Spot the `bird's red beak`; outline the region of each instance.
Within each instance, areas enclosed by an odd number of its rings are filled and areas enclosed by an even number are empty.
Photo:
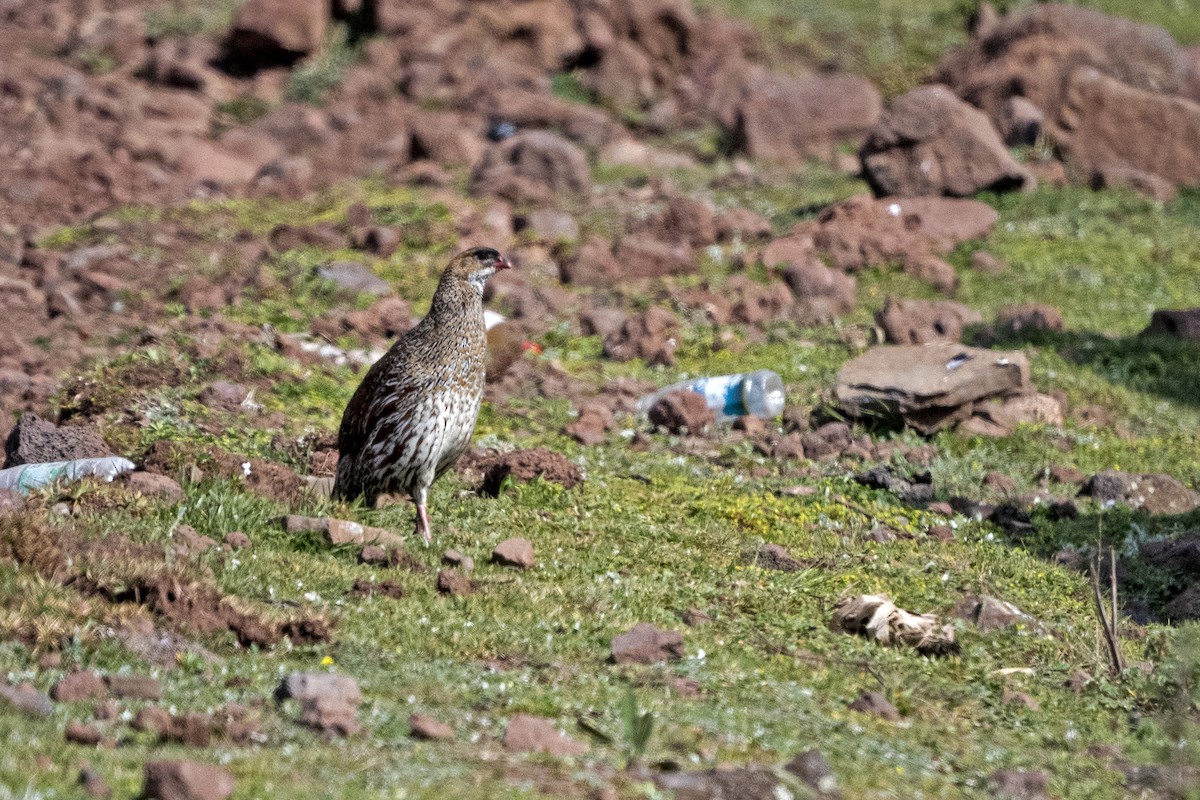
[[[511,269],[512,266],[503,256],[499,256],[495,261],[494,265],[496,270],[504,270]]]

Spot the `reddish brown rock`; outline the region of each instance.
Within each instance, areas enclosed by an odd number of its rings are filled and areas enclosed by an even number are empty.
[[[684,646],[682,637],[678,632],[661,629],[647,623],[638,623],[628,631],[613,638],[612,643],[612,660],[618,664],[630,663],[653,664],[658,662],[680,660],[684,654]]]
[[[166,737],[171,728],[172,722],[172,716],[165,710],[151,705],[138,711],[132,722],[133,727],[137,730],[151,733],[160,738]]]
[[[26,412],[8,434],[5,444],[5,468],[27,464],[113,456],[112,451],[100,436],[97,430],[89,426],[59,426],[42,419],[32,412]]]
[[[199,712],[189,712],[172,717],[166,736],[167,739],[191,747],[204,748],[209,746],[214,728],[213,718],[210,714]]]
[[[35,689],[31,683],[25,682],[14,686],[0,684],[0,701],[4,701],[14,709],[32,717],[44,717],[50,715],[53,711],[54,704],[48,696]]]
[[[1183,514],[1200,507],[1200,493],[1187,487],[1171,476],[1159,473],[1138,475],[1114,470],[1106,470],[1091,476],[1081,490],[1079,494],[1092,497],[1102,502],[1120,502],[1154,515]]]
[[[702,202],[693,198],[684,196],[673,196],[668,200],[665,210],[636,226],[635,230],[646,232],[650,236],[661,241],[676,241],[693,248],[704,247],[714,243],[717,239],[716,225],[712,211]]]
[[[178,482],[168,476],[156,473],[133,471],[122,476],[127,486],[132,490],[144,496],[158,498],[172,503],[181,502],[184,498],[184,493]]]
[[[324,40],[329,18],[327,3],[317,0],[249,0],[237,9],[227,43],[227,47],[232,58],[258,66],[265,66],[275,63],[289,63],[318,49]]]
[[[103,680],[95,673],[91,671],[81,671],[69,674],[55,683],[50,690],[50,697],[57,702],[75,702],[87,699],[102,699],[108,696],[108,688]]]
[[[636,279],[688,274],[695,271],[695,262],[691,251],[686,244],[673,241],[663,241],[646,234],[632,234],[621,238],[616,247],[614,257],[619,266],[621,275],[627,278]]]
[[[71,722],[66,725],[64,736],[67,742],[89,746],[95,746],[101,743],[103,739],[102,733],[97,729],[84,723],[78,722]]]
[[[568,460],[560,453],[544,448],[532,448],[504,453],[493,453],[481,458],[477,466],[484,476],[479,492],[491,496],[497,496],[504,482],[509,478],[521,482],[527,482],[538,478],[561,485],[567,489],[572,489],[584,479],[579,467]]]
[[[765,241],[771,237],[772,229],[770,221],[761,215],[744,208],[730,208],[717,214],[714,221],[717,239],[720,243],[739,241],[746,243]]]
[[[1175,199],[1178,193],[1176,186],[1173,182],[1161,176],[1135,168],[1124,163],[1111,163],[1096,168],[1091,175],[1091,188],[1098,190],[1120,187],[1128,188],[1160,203],[1168,203]]]
[[[1061,313],[1054,307],[1047,304],[1032,303],[1006,306],[997,311],[996,324],[997,330],[1010,334],[1038,331],[1063,331],[1064,321]]]
[[[435,583],[437,591],[441,594],[456,596],[463,596],[471,593],[475,590],[472,582],[467,576],[456,570],[440,570],[437,575]]]
[[[1015,97],[1023,98],[1034,108],[1051,116],[1060,105],[1065,79],[1074,68],[1085,65],[1137,89],[1169,95],[1179,92],[1184,86],[1184,60],[1175,41],[1161,28],[1067,4],[1055,3],[1032,5],[1025,10],[999,19],[985,30],[980,30],[967,47],[949,52],[940,65],[938,79],[950,85],[964,99],[983,110],[999,124],[1003,121],[1006,104]]]
[[[607,240],[592,234],[584,241],[575,257],[562,264],[561,277],[564,282],[581,286],[600,287],[611,286],[623,273],[622,263],[614,256],[611,246]]]
[[[647,413],[650,424],[661,427],[674,434],[685,434],[700,435],[715,422],[715,416],[703,395],[697,392],[683,390],[669,392],[654,402]]]
[[[505,749],[514,752],[538,752],[556,756],[569,756],[580,755],[588,750],[586,745],[560,732],[550,720],[523,714],[517,714],[510,719],[506,728],[503,741]]]
[[[674,352],[677,345],[677,335],[682,324],[679,318],[666,309],[656,306],[637,316],[625,317],[618,332],[604,335],[604,356],[617,361],[627,361],[640,357],[650,365],[670,365],[674,363]]]
[[[488,149],[473,172],[470,184],[472,194],[495,195],[514,202],[545,201],[557,193],[582,194],[590,190],[590,173],[585,154],[578,147],[562,137],[548,131],[530,131],[504,140]]]
[[[898,722],[901,718],[900,712],[887,699],[882,693],[874,691],[866,691],[850,704],[851,710],[868,715],[878,717],[891,722]]]
[[[114,697],[125,699],[148,700],[159,700],[162,695],[162,686],[159,680],[150,676],[136,675],[110,674],[104,679],[108,689]]]
[[[904,267],[905,273],[916,279],[929,283],[936,290],[944,294],[953,295],[958,287],[958,279],[953,267],[947,262],[933,254],[909,255],[905,260]]]
[[[1132,87],[1091,68],[1080,68],[1071,72],[1065,85],[1063,101],[1055,118],[1055,139],[1062,147],[1068,159],[1088,174],[1120,167],[1131,168],[1178,185],[1200,185],[1200,153],[1186,144],[1200,139],[1200,105],[1184,99]]]
[[[453,740],[455,736],[453,729],[448,725],[430,716],[422,714],[414,714],[409,718],[410,732],[412,738],[429,741],[446,741]]]
[[[528,569],[534,566],[536,562],[532,544],[526,539],[517,537],[505,540],[497,545],[494,549],[492,555],[493,562],[502,566],[515,567],[521,569]]]
[[[613,413],[607,407],[598,403],[587,403],[580,408],[578,419],[564,427],[564,432],[580,443],[586,445],[594,445],[603,442],[606,438],[606,433],[613,423]]]
[[[226,534],[224,538],[224,543],[227,548],[233,550],[237,550],[246,548],[252,545],[250,538],[244,533],[240,531],[233,531]]]
[[[978,312],[962,304],[950,301],[931,301],[895,298],[889,295],[882,310],[876,313],[876,323],[883,329],[886,341],[893,344],[922,344],[941,341],[956,342],[961,340],[964,326],[981,322],[982,318]]]
[[[895,99],[863,146],[861,153],[865,177],[875,193],[881,196],[947,195],[965,198],[984,190],[1032,189],[1037,183],[1033,175],[1013,159],[988,117],[982,112],[959,99],[946,86],[922,86]]]
[[[89,765],[85,763],[81,768],[78,782],[86,795],[97,800],[108,800],[112,795],[112,791],[100,773]]]
[[[1005,800],[1049,800],[1049,775],[1044,771],[997,770],[989,778],[989,782],[996,796]]]
[[[233,793],[235,786],[234,778],[228,771],[218,766],[191,761],[151,761],[146,763],[144,769],[145,780],[142,797],[148,800],[227,800]]]
[[[833,143],[864,136],[880,118],[882,102],[879,92],[861,76],[837,74],[816,74],[794,77],[773,73],[764,73],[751,80],[737,111],[735,142],[750,157],[785,163],[796,162],[813,155],[827,155]]]
[[[298,700],[301,705],[300,722],[327,735],[351,736],[362,732],[362,728],[357,718],[357,709],[363,699],[356,681],[348,676],[328,673],[291,673],[276,690],[275,697],[280,701],[290,698]]]
[[[1162,335],[1185,339],[1200,340],[1200,308],[1182,310],[1155,310],[1149,324],[1143,331],[1141,335]]]

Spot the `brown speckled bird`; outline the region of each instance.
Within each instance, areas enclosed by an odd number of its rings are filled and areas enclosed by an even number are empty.
[[[485,283],[496,271],[511,267],[499,253],[491,248],[473,248],[457,255],[444,270],[426,318],[396,341],[385,355],[370,368],[345,410],[338,433],[339,459],[333,493],[336,498],[352,499],[362,495],[371,505],[381,493],[402,492],[410,495],[417,508],[416,531],[426,543],[432,541],[426,505],[429,486],[454,463],[469,444],[481,404],[485,377],[486,339],[482,300]]]

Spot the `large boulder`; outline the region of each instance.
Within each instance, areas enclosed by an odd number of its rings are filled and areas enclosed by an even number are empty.
[[[1161,94],[1130,86],[1088,66],[1071,72],[1066,81],[1062,102],[1052,120],[1050,132],[1068,159],[1076,164],[1084,174],[1102,173],[1113,166],[1127,167],[1183,185],[1200,185],[1200,112],[1200,104],[1181,97]]]
[[[895,99],[868,137],[860,152],[865,177],[875,193],[881,196],[945,195],[963,197],[985,190],[1031,189],[1037,184],[1034,176],[1012,158],[996,129],[985,114],[957,97],[946,86],[933,85],[919,87]]]
[[[877,89],[861,76],[838,74],[813,74],[797,78],[774,73],[765,73],[750,81],[737,111],[735,138],[740,149],[751,157],[780,162],[795,162],[812,155],[826,154],[834,144],[849,138],[861,139],[878,121],[882,112],[882,99]]]
[[[1186,62],[1177,44],[1164,29],[1077,6],[1062,4],[1035,4],[1023,13],[1006,16],[984,30],[965,47],[946,55],[939,67],[938,80],[950,86],[961,97],[981,108],[999,124],[1005,113],[1005,105],[1011,97],[1022,97],[1049,115],[1058,107],[1064,80],[1077,66],[1089,66],[1129,86],[1152,92],[1172,94],[1185,89]]]
[[[921,434],[930,434],[969,418],[980,401],[1029,393],[1029,362],[1021,352],[1000,352],[948,343],[924,345],[879,346],[871,349],[844,365],[838,374],[835,395],[843,411],[852,418],[881,413],[897,415],[908,425]]]
[[[471,193],[496,195],[518,202],[544,199],[559,193],[582,194],[590,190],[590,173],[586,156],[582,150],[563,137],[548,131],[530,131],[512,137],[496,144],[487,150],[471,176]]]

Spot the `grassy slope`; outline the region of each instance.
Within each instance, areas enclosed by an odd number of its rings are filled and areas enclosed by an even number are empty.
[[[777,53],[802,54],[813,61],[868,75],[887,96],[902,93],[924,77],[947,47],[965,42],[965,25],[976,4],[973,0],[845,0],[833,3],[820,0],[697,0],[697,7],[709,8],[748,20],[765,34],[769,47]],[[1200,9],[1194,0],[1085,0],[1073,3],[1164,27],[1183,45],[1200,43]],[[997,0],[991,4],[1002,11],[1030,6],[1032,0]]]
[[[616,733],[621,700],[630,687],[658,722],[648,755],[700,766],[723,762],[778,762],[815,745],[830,759],[848,796],[986,796],[986,776],[998,768],[1047,768],[1056,798],[1124,797],[1119,774],[1088,745],[1113,744],[1135,761],[1200,763],[1186,715],[1192,700],[1174,698],[1177,671],[1196,665],[1195,647],[1166,627],[1129,628],[1125,656],[1154,667],[1109,680],[1083,578],[1043,559],[1061,545],[1094,542],[1102,522],[1095,516],[1049,525],[1023,550],[988,526],[957,519],[958,541],[945,545],[923,538],[876,545],[862,536],[879,522],[916,533],[938,519],[844,480],[849,465],[818,465],[811,477],[764,460],[740,444],[723,444],[725,466],[675,453],[665,437],[648,453],[631,453],[620,437],[586,450],[554,433],[568,417],[564,402],[548,399],[517,415],[487,407],[478,434],[486,442],[555,446],[587,469],[588,482],[570,493],[544,483],[514,487],[497,500],[474,497],[450,477],[432,492],[438,544],[475,555],[480,592],[467,598],[439,598],[432,589],[436,552],[417,553],[432,571],[421,574],[359,566],[350,552],[331,552],[283,535],[275,520],[284,510],[225,481],[189,485],[182,509],[144,502],[79,519],[82,530],[162,543],[177,518],[214,537],[239,528],[256,542],[252,551],[207,557],[221,587],[246,598],[328,609],[340,622],[334,645],[245,653],[219,637],[204,642],[218,656],[210,677],[193,665],[163,673],[167,705],[185,711],[267,698],[285,670],[329,668],[353,675],[364,688],[366,737],[327,744],[268,709],[263,713],[267,745],[191,752],[133,737],[120,749],[93,751],[61,744],[65,721],[90,717],[90,704],[60,706],[43,722],[0,711],[0,797],[75,797],[77,764],[86,759],[101,769],[121,798],[136,794],[145,758],[175,755],[225,763],[238,777],[237,797],[529,797],[564,780],[587,786],[625,763],[621,737],[575,761],[495,758],[506,718],[521,711],[551,716],[578,737],[577,714]],[[1028,490],[1046,463],[1163,471],[1200,486],[1197,347],[1122,338],[1142,328],[1153,306],[1200,305],[1200,194],[1187,193],[1165,208],[1124,193],[1045,188],[1032,195],[989,198],[1001,211],[1001,224],[985,246],[1009,262],[1008,274],[992,278],[962,270],[961,299],[988,314],[1007,302],[1048,301],[1063,309],[1068,332],[1026,343],[1038,385],[1111,410],[1125,429],[1027,428],[1000,442],[940,434],[933,468],[940,495],[979,494],[983,472],[1000,469]],[[766,366],[784,375],[792,402],[813,405],[849,352],[836,331],[781,328],[763,342],[712,352],[710,330],[689,328],[675,370],[595,363],[596,341],[548,334],[548,354],[588,380],[629,373],[668,383],[680,372],[711,373]],[[832,604],[843,592],[883,591],[910,610],[948,612],[965,593],[983,590],[1012,601],[1041,621],[1052,636],[1029,628],[985,635],[963,628],[963,656],[935,662],[832,633],[826,627]],[[445,209],[366,183],[332,192],[313,203],[199,206],[181,213],[203,234],[338,216],[353,198],[433,225],[392,259],[372,265],[420,307],[446,250],[437,228]],[[145,429],[111,428],[130,450],[159,437],[269,455],[271,433],[203,408],[195,400],[207,364],[189,360],[168,343],[97,367],[97,375],[120,393],[122,372],[148,360],[183,360],[187,380],[121,400],[155,411]],[[154,671],[99,635],[98,622],[66,591],[0,565],[0,608],[16,610],[52,639],[67,619],[80,630],[65,652],[65,666]],[[288,433],[333,429],[355,378],[344,368],[304,367],[251,347],[246,360],[275,386],[260,402],[289,412]],[[280,259],[278,293],[243,304],[236,317],[296,331],[340,299],[312,275],[329,253],[304,252]],[[714,622],[685,632],[688,658],[667,668],[619,668],[605,663],[609,639],[639,620],[683,630],[677,614],[692,606],[708,611]],[[718,204],[737,201],[771,214],[782,228],[812,207],[863,188],[815,167],[744,196],[710,195]],[[935,4],[885,10],[878,20],[909,20],[893,54],[910,77],[931,59],[912,40],[956,36]],[[860,277],[860,307],[843,325],[866,323],[888,292],[924,296],[928,290],[893,272],[878,269]],[[1197,524],[1200,519],[1149,519],[1117,509],[1104,516],[1104,535],[1121,545]],[[521,575],[482,565],[494,542],[510,534],[528,537],[538,551],[539,567]],[[782,543],[813,566],[791,574],[746,567],[740,555],[765,540]],[[37,654],[9,641],[0,645],[0,671],[46,689],[60,673],[35,669]],[[408,739],[407,716],[417,710],[454,723],[460,742],[433,746]],[[907,717],[899,726],[846,710],[859,691],[881,687]],[[407,507],[370,511],[313,503],[306,513],[335,513],[404,531],[412,524]],[[851,41],[870,41],[877,65],[892,59],[866,8],[843,14]],[[408,596],[359,600],[345,594],[355,578],[397,580]],[[1062,687],[1066,676],[1082,667],[1097,677],[1079,696]],[[1001,702],[1005,689],[1027,692],[1040,703],[1040,712]],[[704,695],[687,700],[667,687],[677,677],[697,680]],[[817,489],[809,498],[780,498],[774,491],[801,482]],[[85,228],[63,231],[60,244],[88,241],[98,235]],[[652,796],[649,790],[617,775],[623,797]],[[672,176],[703,194],[707,172]],[[766,4],[723,3],[756,18]],[[39,752],[52,756],[49,770],[30,767]],[[971,244],[950,259],[961,268],[970,261]],[[785,5],[823,21],[832,12]],[[498,658],[513,667],[497,674],[484,663]],[[135,209],[125,218],[155,218]]]
[[[219,640],[206,642],[221,657],[212,681],[184,669],[164,674],[168,704],[184,710],[268,697],[283,669],[319,669],[326,656],[364,686],[369,737],[329,744],[267,712],[268,745],[199,754],[227,763],[239,778],[238,796],[391,796],[402,785],[406,796],[526,797],[483,752],[496,753],[506,717],[519,710],[556,717],[571,731],[580,713],[617,732],[620,701],[630,685],[659,722],[649,756],[699,763],[777,761],[811,745],[821,747],[854,797],[901,787],[901,794],[981,796],[987,775],[998,767],[1048,767],[1056,797],[1121,797],[1118,773],[1082,750],[1092,743],[1115,743],[1136,759],[1155,758],[1168,741],[1159,722],[1129,728],[1129,713],[1162,703],[1173,668],[1107,680],[1083,579],[1002,540],[993,528],[958,519],[959,541],[945,546],[924,538],[876,545],[862,536],[878,523],[918,533],[937,519],[845,481],[838,465],[819,467],[828,477],[805,478],[767,462],[767,477],[749,480],[744,469],[764,461],[741,445],[725,445],[728,468],[675,454],[665,438],[648,454],[631,453],[618,436],[608,445],[584,450],[553,432],[566,419],[564,403],[550,399],[515,417],[489,407],[478,431],[485,441],[551,445],[586,467],[589,481],[571,493],[543,483],[513,488],[496,501],[473,496],[449,478],[433,490],[440,546],[455,547],[483,562],[495,541],[509,534],[527,536],[539,552],[539,568],[520,575],[481,565],[476,596],[444,600],[433,593],[433,576],[358,566],[351,552],[328,552],[282,535],[275,520],[283,510],[224,481],[191,486],[181,512],[147,503],[83,518],[83,529],[163,542],[177,517],[216,538],[239,528],[256,542],[251,552],[209,557],[222,588],[247,598],[327,608],[340,621],[336,644],[247,654]],[[1164,208],[1122,193],[1047,188],[1034,195],[995,198],[1002,221],[987,247],[1010,261],[1007,275],[988,279],[964,271],[963,298],[987,313],[1007,302],[1042,299],[1062,306],[1070,331],[1031,349],[1038,386],[1065,389],[1074,402],[1100,402],[1128,422],[1127,436],[1107,430],[1029,428],[1002,442],[941,435],[934,470],[941,494],[978,493],[982,472],[999,468],[1028,488],[1046,461],[1096,468],[1161,469],[1198,482],[1195,348],[1121,343],[1097,335],[1135,332],[1147,320],[1146,294],[1161,289],[1174,304],[1200,304],[1200,264],[1190,232],[1199,221],[1194,194]],[[1012,601],[1043,622],[1053,637],[1022,629],[984,636],[966,628],[962,658],[931,661],[827,631],[831,605],[842,593],[882,591],[913,610],[948,612],[964,594],[981,589]],[[793,402],[813,403],[848,353],[833,330],[779,330],[766,341],[712,353],[707,330],[690,330],[676,371],[596,364],[594,341],[549,336],[550,354],[587,379],[623,372],[668,381],[677,374],[769,366],[783,373]],[[0,734],[12,744],[0,758],[0,784],[70,793],[75,763],[86,755],[126,797],[138,787],[142,759],[164,751],[141,739],[115,751],[82,752],[60,745],[63,721],[89,716],[84,703],[37,723],[0,713]],[[277,382],[265,406],[289,409],[291,432],[332,429],[354,382],[346,369],[301,367],[253,349],[248,360]],[[639,620],[679,629],[678,614],[694,605],[715,621],[686,633],[688,658],[669,668],[627,669],[605,664],[609,639]],[[334,217],[352,198],[391,208],[398,197],[363,185],[301,205],[196,207],[187,213],[200,231],[269,226],[274,218]],[[194,403],[205,365],[185,362],[189,382],[131,401],[158,409],[159,420],[136,436],[206,442],[205,422],[226,420]],[[235,315],[251,322],[276,321],[287,297],[296,328],[336,301],[310,274],[318,254],[282,259],[280,296],[246,304]],[[624,761],[619,738],[576,763],[524,766],[534,784],[556,774],[583,781]],[[845,705],[877,681],[862,665],[869,665],[907,720],[894,726],[852,714]],[[745,567],[742,552],[766,540],[782,543],[814,566],[792,574]],[[902,276],[880,269],[862,277],[862,307],[846,322],[865,321],[886,292],[924,293]],[[130,665],[130,656],[90,633],[68,650],[68,661],[111,671]],[[454,722],[461,743],[429,746],[408,740],[406,718],[417,709]],[[0,567],[0,597],[53,610],[54,589]],[[30,671],[36,656],[11,642],[0,647],[0,668],[46,688],[57,673]],[[396,579],[409,594],[401,600],[344,596],[359,577]],[[268,433],[235,423],[217,439],[228,448],[270,454]],[[1118,541],[1136,530],[1150,535],[1185,522],[1114,514],[1107,530]],[[334,513],[404,531],[411,523],[407,506],[377,511],[334,507]],[[1163,657],[1168,632],[1153,626],[1125,645],[1130,660]],[[138,361],[184,357],[162,348],[117,359],[98,373],[112,387]],[[1095,537],[1095,518],[1045,533],[1047,549],[1063,536],[1084,543]],[[1000,702],[1004,689],[1026,691],[1042,705],[1037,713]],[[782,221],[805,202],[803,177],[775,210]],[[1078,698],[1061,684],[1078,667],[1098,679]],[[666,687],[675,676],[697,680],[704,696],[685,700]],[[812,498],[779,498],[772,491],[799,482],[817,487]],[[427,298],[432,272],[418,268],[407,294]],[[51,752],[55,768],[31,775],[27,764],[34,752]],[[1095,277],[1064,282],[1064,264]],[[496,658],[516,666],[495,674],[484,663]],[[389,275],[412,251],[376,268]],[[436,552],[420,552],[420,559],[436,570]],[[969,260],[969,245],[951,257],[957,265]],[[235,674],[247,683],[227,689],[224,678]],[[1002,675],[1010,667],[1031,668],[1032,674]],[[430,266],[439,247],[424,244]],[[421,196],[404,195],[411,213]]]

